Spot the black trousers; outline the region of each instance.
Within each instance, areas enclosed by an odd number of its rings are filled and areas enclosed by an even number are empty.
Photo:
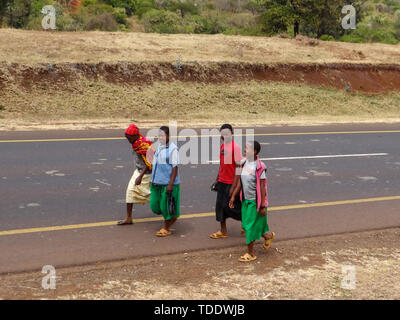
[[[224,221],[228,218],[232,218],[236,220],[241,221],[242,217],[241,216],[241,205],[240,196],[236,196],[234,203],[234,209],[229,208],[229,202],[230,198],[229,195],[229,191],[232,185],[223,183],[218,181],[218,187],[216,203],[216,220],[220,222]]]

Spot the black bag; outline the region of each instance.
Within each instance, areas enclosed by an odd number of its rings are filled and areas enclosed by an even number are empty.
[[[174,216],[176,213],[176,204],[175,199],[172,195],[172,194],[173,193],[169,194],[167,200],[168,198],[168,207],[170,216]]]
[[[214,182],[211,186],[210,188],[212,192],[213,191],[217,192],[218,190],[219,182]]]

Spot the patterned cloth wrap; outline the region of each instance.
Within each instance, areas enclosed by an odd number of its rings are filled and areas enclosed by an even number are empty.
[[[132,124],[127,128],[128,129],[124,132],[129,135],[139,135],[138,139],[132,144],[132,148],[137,154],[141,155],[147,167],[151,170],[152,168],[152,160],[154,153],[154,149],[152,146],[152,142],[148,139],[140,134],[137,126],[133,124]]]

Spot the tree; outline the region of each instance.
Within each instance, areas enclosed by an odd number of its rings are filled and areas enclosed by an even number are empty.
[[[261,0],[250,0],[244,5],[244,9],[246,9],[250,11],[253,15],[257,15],[255,14],[263,12],[265,11],[265,7],[263,5],[263,1]]]
[[[23,28],[27,25],[31,11],[31,1],[29,0],[13,0],[9,2],[6,13],[7,21],[7,22],[10,27],[19,28]]]
[[[0,0],[0,27],[2,26],[5,14],[8,7],[12,1],[13,0]]]
[[[182,18],[184,18],[185,14],[189,13],[192,14],[198,14],[199,10],[193,1],[189,0],[171,0],[167,6],[168,10],[173,11],[179,11],[179,14],[180,12]]]
[[[124,8],[127,15],[130,16],[134,14],[136,10],[136,0],[105,0],[104,2],[115,7]]]
[[[311,36],[319,37],[324,34],[331,35],[337,38],[343,31],[340,24],[341,14],[341,10],[344,5],[356,3],[360,1],[338,0],[266,0],[264,5],[266,9],[262,16],[263,26],[264,31],[271,33],[285,32],[291,27],[295,36],[301,33]]]

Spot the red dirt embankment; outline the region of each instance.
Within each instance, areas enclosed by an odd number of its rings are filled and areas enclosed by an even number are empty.
[[[384,64],[373,65],[365,64],[276,64],[272,65],[252,63],[232,63],[228,62],[188,63],[181,64],[177,63],[149,62],[136,63],[128,62],[120,62],[116,63],[76,63],[42,64],[31,66],[15,63],[0,63],[0,91],[10,85],[17,85],[27,89],[38,86],[55,86],[61,90],[66,82],[79,80],[85,78],[91,81],[102,80],[113,83],[124,84],[150,84],[156,81],[184,81],[208,83],[216,83],[246,81],[252,80],[302,83],[313,86],[321,86],[330,87],[342,90],[375,94],[396,91],[400,91],[400,65]]]

